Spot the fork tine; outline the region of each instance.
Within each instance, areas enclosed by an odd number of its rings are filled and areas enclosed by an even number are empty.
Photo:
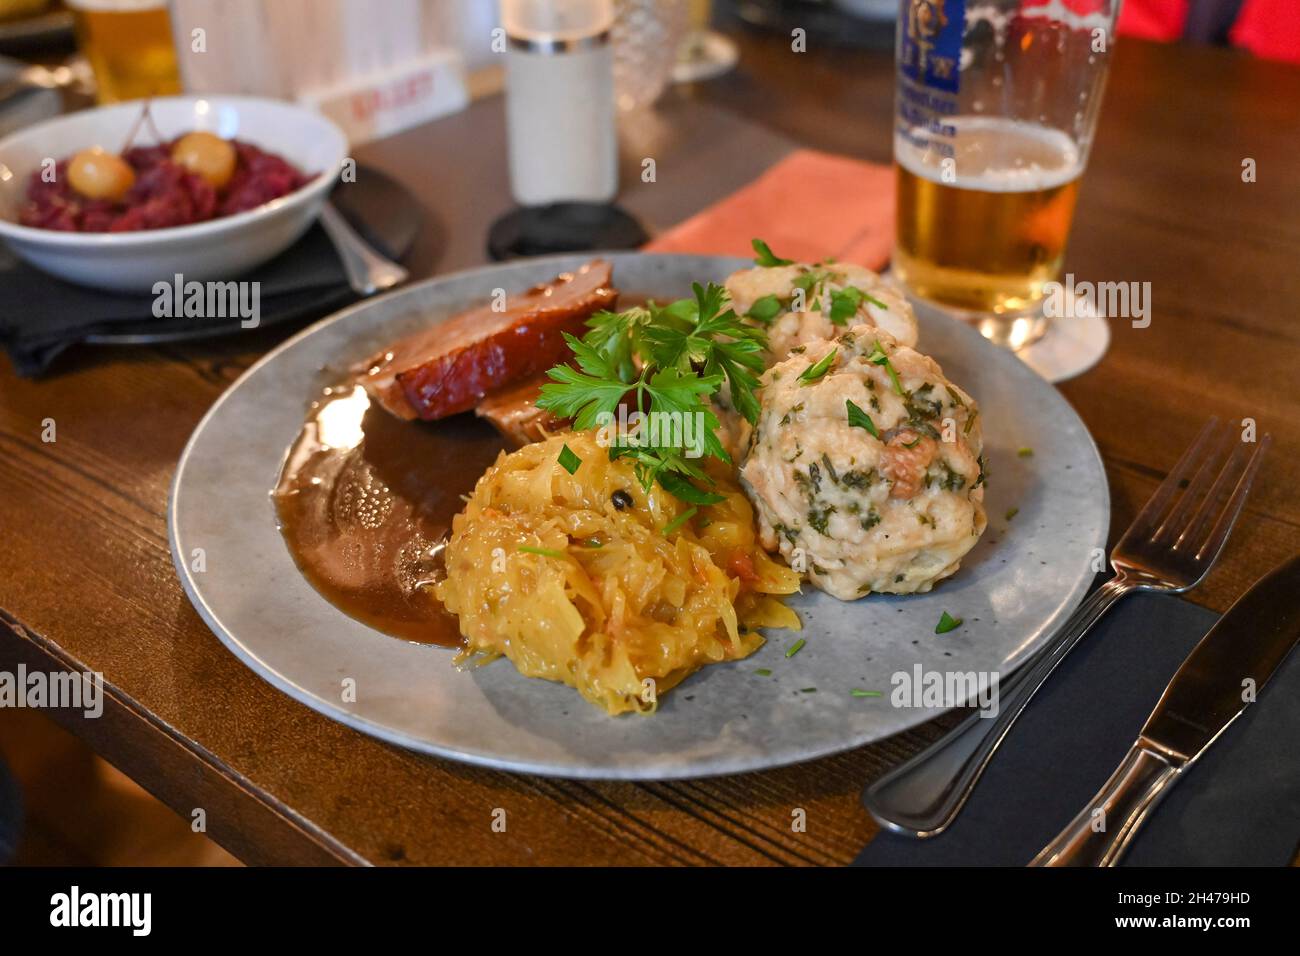
[[[1199,459],[1201,451],[1217,429],[1219,422],[1218,417],[1212,417],[1203,427],[1196,440],[1187,449],[1181,458],[1136,517],[1117,547],[1122,547],[1127,543],[1146,539],[1193,463]]]
[[[1213,485],[1198,506],[1190,521],[1186,521],[1173,547],[1179,549],[1193,543],[1198,545],[1204,541],[1206,531],[1217,519],[1229,499],[1236,484],[1255,449],[1250,443],[1237,442],[1219,471]]]
[[[1198,560],[1213,562],[1223,547],[1244,505],[1263,459],[1271,443],[1271,435],[1265,434],[1251,456],[1226,506],[1220,516],[1209,537],[1198,550],[1196,556]]]
[[[1210,486],[1216,475],[1221,475],[1220,465],[1222,448],[1230,435],[1230,430],[1216,430],[1204,451],[1195,474],[1166,516],[1152,535],[1152,541],[1162,543],[1181,532],[1185,534],[1186,527],[1202,500],[1202,493]]]

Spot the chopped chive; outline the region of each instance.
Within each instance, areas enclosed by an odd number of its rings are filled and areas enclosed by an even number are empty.
[[[791,658],[797,654],[806,644],[806,639],[800,638],[788,649],[785,655],[787,659]]]
[[[859,427],[865,429],[876,439],[880,439],[880,432],[868,414],[850,400],[846,400],[848,420],[851,427]]]
[[[838,349],[834,349],[822,359],[805,370],[799,377],[799,381],[803,384],[810,384],[823,377],[833,364],[837,355]]]
[[[1032,457],[1034,453],[1033,449],[1029,447],[1021,447],[1017,453],[1019,457],[1024,458]]]
[[[558,457],[559,464],[572,476],[582,464],[582,459],[571,450],[566,443],[563,445]]]
[[[759,668],[754,672],[759,676],[767,677],[771,676],[772,672],[769,668]]]
[[[963,428],[963,434],[968,435],[978,416],[978,409],[972,409]]]
[[[959,627],[963,623],[963,619],[952,617],[946,610],[942,614],[939,622],[935,629],[935,634],[941,634],[949,632]]]
[[[879,691],[869,691],[856,688],[851,690],[851,696],[858,698],[878,698],[883,696],[883,693]]]
[[[888,356],[884,351],[879,341],[876,340],[873,353],[868,357],[868,361],[879,366],[883,366],[887,372],[896,395],[902,396],[906,395],[896,372]]]
[[[555,558],[563,558],[567,557],[567,553],[563,551],[529,546],[520,546],[516,549],[520,552]]]
[[[1005,519],[1009,521],[1015,517],[1019,512],[1019,507],[1013,507],[1008,509],[1005,515]]]
[[[760,266],[767,267],[785,266],[793,264],[792,260],[776,257],[766,242],[757,238],[751,239],[751,245],[756,254],[755,263]]]
[[[663,529],[662,534],[666,536],[677,530],[694,516],[698,510],[696,507],[692,506],[681,513],[671,521]]]
[[[806,688],[802,688],[800,692],[806,694],[813,693],[817,693],[817,688],[813,687]]]

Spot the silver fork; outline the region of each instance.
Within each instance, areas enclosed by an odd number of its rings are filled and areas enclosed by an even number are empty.
[[[1197,585],[1215,563],[1243,506],[1272,437],[1265,435],[1258,443],[1240,441],[1220,467],[1223,446],[1232,429],[1220,430],[1218,418],[1209,420],[1109,555],[1116,575],[1087,597],[1055,637],[1000,688],[999,713],[991,719],[973,715],[926,749],[865,788],[862,802],[880,825],[902,834],[925,839],[943,832],[957,816],[998,746],[1029,701],[1071,649],[1119,599],[1137,590],[1181,593]]]

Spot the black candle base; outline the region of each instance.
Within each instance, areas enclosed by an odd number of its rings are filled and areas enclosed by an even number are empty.
[[[487,250],[491,258],[498,261],[514,258],[564,253],[639,248],[649,238],[641,224],[628,213],[617,206],[594,203],[567,202],[533,207],[523,207],[510,211],[492,225],[488,233]]]

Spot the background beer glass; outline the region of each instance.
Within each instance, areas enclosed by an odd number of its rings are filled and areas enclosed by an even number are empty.
[[[103,103],[180,93],[181,87],[167,0],[66,0],[73,12],[79,48],[90,64],[95,77],[98,102]]]
[[[897,183],[897,233],[893,269],[914,296],[937,303],[973,324],[994,341],[1017,349],[1041,336],[1048,323],[1041,310],[1045,283],[1058,279],[1078,191],[1102,99],[1119,0],[901,0],[896,40],[896,107],[894,149]]]

